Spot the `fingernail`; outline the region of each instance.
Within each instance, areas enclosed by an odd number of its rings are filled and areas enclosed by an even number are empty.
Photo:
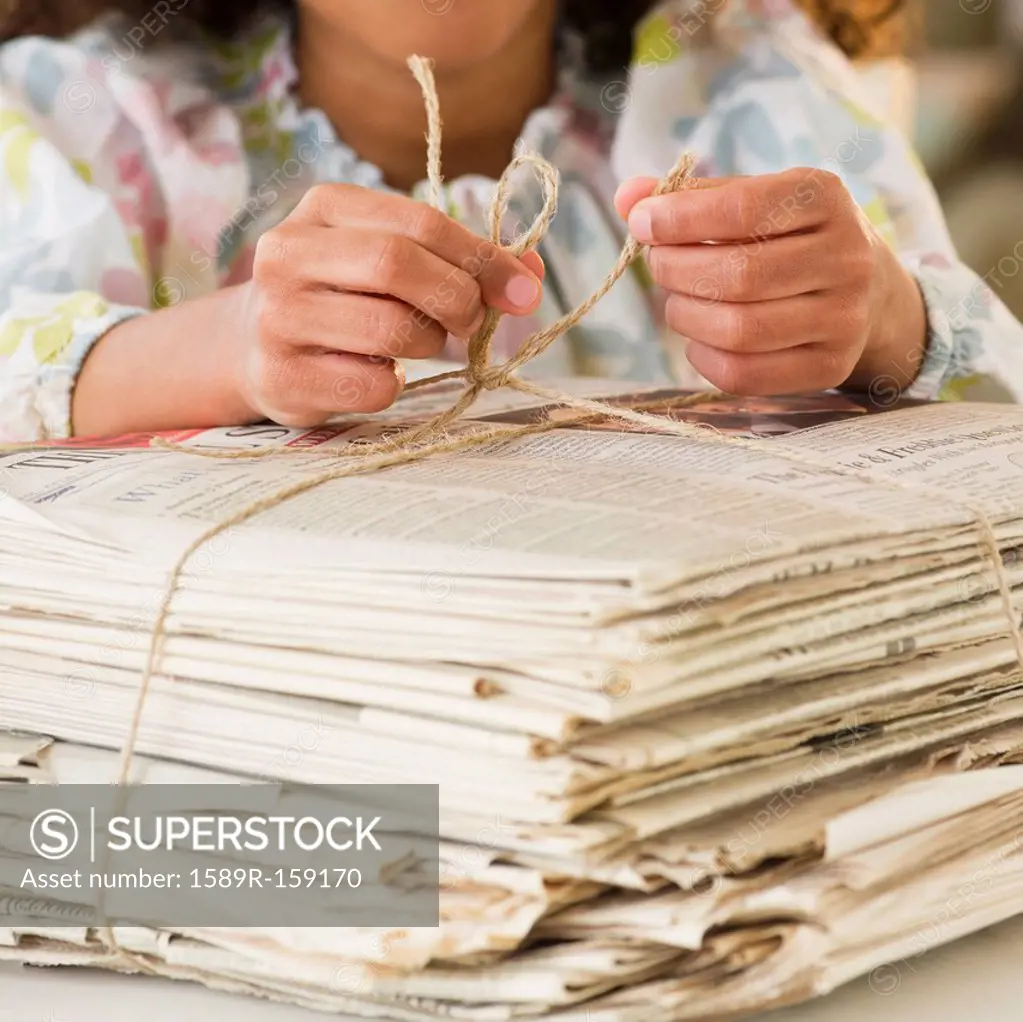
[[[652,216],[650,210],[641,203],[630,214],[628,222],[630,232],[634,239],[640,242],[649,243],[653,242]]]
[[[533,307],[539,296],[539,284],[535,277],[524,275],[519,275],[512,278],[508,283],[505,290],[505,297],[512,306],[521,309],[528,309]]]

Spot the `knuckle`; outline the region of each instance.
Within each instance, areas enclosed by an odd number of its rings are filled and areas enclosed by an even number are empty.
[[[456,271],[437,292],[435,310],[431,315],[452,327],[459,330],[467,330],[475,323],[483,309],[483,298],[480,286],[474,279]]]
[[[669,328],[675,331],[675,334],[685,334],[685,321],[682,315],[681,303],[678,300],[678,295],[668,295],[664,305],[664,321],[668,324]]]
[[[822,196],[833,199],[845,192],[845,188],[844,183],[840,175],[833,171],[821,169],[819,176]]]
[[[724,324],[723,331],[731,347],[738,351],[750,351],[758,349],[765,333],[765,325],[762,317],[752,310],[739,307],[723,309]]]
[[[653,215],[653,228],[655,237],[660,236],[670,239],[682,237],[686,231],[687,221],[683,203],[675,201],[663,203],[660,208],[661,212]],[[659,225],[658,221],[659,217],[663,219]]]
[[[374,308],[367,316],[364,325],[365,336],[370,340],[375,353],[390,356],[400,352],[413,328],[412,317],[400,306],[388,301],[383,307]]]
[[[398,395],[399,389],[398,379],[392,359],[382,359],[374,362],[367,362],[339,377],[334,386],[334,395],[340,409],[363,412],[378,412],[388,407]]]
[[[728,267],[728,274],[732,289],[737,297],[745,298],[752,297],[757,294],[763,277],[762,268],[758,260],[750,256],[734,260]]]
[[[339,373],[332,383],[331,391],[332,402],[338,411],[344,412],[348,411],[377,410],[365,406],[366,397],[370,389],[367,379],[371,369],[367,366],[360,371],[347,370]]]
[[[688,326],[684,303],[678,296],[673,294],[668,296],[665,306],[665,320],[670,329],[681,335],[686,335]]]
[[[424,246],[431,249],[442,245],[449,235],[451,224],[448,217],[435,207],[424,205],[416,212],[411,225],[411,235]]]
[[[259,285],[269,284],[287,274],[291,265],[300,265],[294,258],[296,249],[301,245],[296,234],[282,225],[263,234],[256,243],[253,260],[252,277]]]
[[[864,238],[857,238],[858,243],[849,247],[845,255],[843,269],[847,280],[862,286],[872,278],[874,270],[874,256],[872,248],[868,240]]]
[[[822,168],[816,168],[805,178],[802,193],[807,196],[803,203],[816,211],[829,212],[835,205],[835,197],[838,193],[838,188],[844,188],[838,175]]]
[[[672,260],[669,252],[662,246],[652,246],[645,254],[646,264],[651,276],[656,283],[662,286],[668,286],[671,282],[673,276],[671,272]]]
[[[747,366],[746,362],[740,355],[725,353],[720,359],[718,364],[715,368],[715,383],[723,392],[739,395],[750,395],[756,393],[754,375]]]
[[[756,236],[758,231],[771,232],[782,229],[784,222],[785,210],[781,201],[771,196],[754,193],[747,198],[748,205],[745,214],[746,218],[743,222],[746,226],[750,236]]]
[[[870,330],[870,314],[865,303],[857,302],[851,302],[842,312],[832,336],[832,343],[837,349],[839,353],[849,353],[858,354],[865,345]],[[852,371],[853,365],[848,370]]]
[[[861,296],[857,296],[849,302],[845,312],[848,331],[856,338],[863,336],[869,328],[871,313],[870,304],[865,293]]]
[[[407,274],[413,258],[414,243],[399,234],[386,234],[380,244],[374,267],[374,280],[385,286],[391,286]]]
[[[825,210],[830,213],[839,212],[847,202],[849,195],[843,180],[838,174],[830,171],[824,171],[822,175],[821,190],[821,201]]]
[[[477,279],[486,274],[490,268],[499,265],[503,250],[486,239],[480,239],[475,248],[473,254],[467,257],[461,265],[461,269],[469,276]]]
[[[816,386],[822,389],[837,387],[847,380],[855,368],[856,358],[848,349],[823,346],[816,353],[814,370],[812,370]]]
[[[447,332],[439,323],[432,322],[413,331],[412,335],[403,353],[409,357],[420,358],[434,357],[442,352],[447,340]]]
[[[677,295],[669,295],[664,305],[664,319],[668,326],[678,334],[684,335],[686,324],[682,304]]]
[[[394,304],[389,310],[377,312],[367,328],[367,334],[372,340],[371,346],[374,358],[425,357],[440,351],[446,339],[446,331],[437,323],[418,310],[408,310]]]
[[[669,295],[664,308],[665,320],[670,328],[683,337],[689,337],[695,326],[699,326],[700,312],[694,309],[692,299],[679,295]]]
[[[331,212],[344,205],[354,186],[337,183],[320,183],[312,186],[307,190],[296,208],[296,212],[322,219],[327,218]]]
[[[743,228],[751,234],[768,219],[766,205],[755,193],[752,187],[738,187],[731,196],[726,197],[728,202],[732,207],[731,211],[725,208],[726,196],[719,197],[719,205],[721,216],[725,217],[731,214]]]
[[[289,382],[294,375],[292,361],[286,352],[280,349],[269,347],[263,347],[253,365],[250,373],[255,390],[266,398],[272,398],[289,390]]]
[[[264,297],[259,304],[256,319],[258,336],[266,351],[276,350],[271,346],[276,342],[287,341],[295,335],[295,317],[287,302],[271,297]]]

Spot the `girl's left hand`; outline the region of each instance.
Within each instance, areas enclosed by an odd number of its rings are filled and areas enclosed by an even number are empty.
[[[926,313],[918,286],[864,216],[838,176],[820,170],[801,168],[771,175],[701,180],[685,191],[652,197],[657,181],[644,178],[624,182],[616,197],[616,206],[636,240],[650,246],[645,255],[653,280],[669,293],[666,309],[668,326],[688,339],[687,358],[698,372],[723,391],[751,396],[822,390],[842,386],[869,392],[873,380],[883,379],[890,394],[893,380],[904,389],[919,372],[927,335]]]

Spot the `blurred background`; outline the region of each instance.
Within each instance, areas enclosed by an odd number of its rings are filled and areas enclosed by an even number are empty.
[[[925,0],[923,36],[911,49],[913,76],[905,91],[904,118],[915,145],[939,191],[961,258],[982,276],[994,270],[1003,288],[997,292],[1019,318],[1023,318],[1023,0]]]

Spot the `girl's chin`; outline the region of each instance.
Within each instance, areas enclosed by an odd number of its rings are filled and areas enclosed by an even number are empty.
[[[439,73],[469,68],[491,59],[515,43],[516,39],[539,21],[553,20],[556,0],[489,0],[482,2],[459,0],[351,0],[299,0],[308,13],[327,25],[333,23],[362,41],[368,49],[383,59],[403,62],[412,53],[433,59]]]

